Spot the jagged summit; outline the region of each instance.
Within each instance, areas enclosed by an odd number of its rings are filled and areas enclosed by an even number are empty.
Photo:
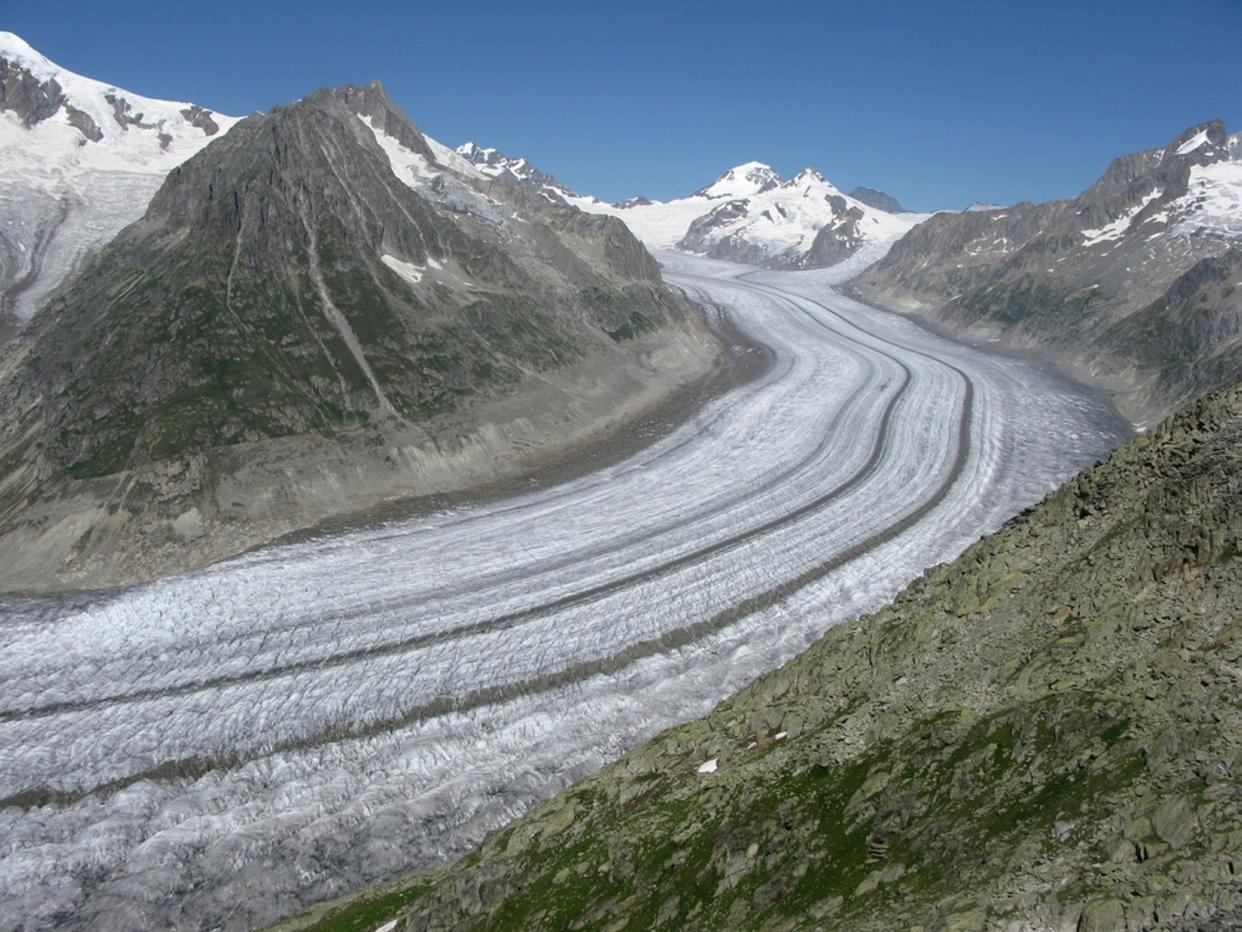
[[[575,197],[574,193],[553,176],[530,165],[525,158],[512,158],[493,148],[480,147],[474,141],[468,141],[457,148],[456,153],[487,176],[496,177],[506,174],[519,181],[539,189],[549,190],[563,196]]]
[[[789,183],[795,185],[809,183],[822,182],[826,182],[824,176],[815,168],[808,166],[799,171]]]
[[[531,166],[525,159],[512,157],[469,141],[458,148],[456,153],[490,177],[512,177],[550,197],[560,198],[587,212],[617,216],[649,247],[680,249],[713,257],[775,267],[815,267],[834,264],[869,246],[881,250],[926,216],[906,213],[899,216],[845,195],[812,166],[804,168],[787,181],[771,166],[755,160],[727,169],[713,183],[688,196],[664,202],[638,196],[611,205],[593,197],[576,195],[550,175]]]

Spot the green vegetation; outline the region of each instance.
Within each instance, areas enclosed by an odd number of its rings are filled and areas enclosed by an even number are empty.
[[[633,339],[642,333],[655,329],[655,325],[639,312],[633,311],[629,316],[625,323],[615,330],[607,331],[610,337],[617,342]]]

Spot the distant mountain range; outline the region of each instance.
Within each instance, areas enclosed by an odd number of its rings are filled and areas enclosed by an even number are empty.
[[[1003,208],[975,207],[965,213],[939,213],[916,227],[853,283],[858,294],[883,306],[920,314],[965,336],[1041,353],[1081,378],[1112,392],[1120,409],[1138,423],[1150,423],[1212,388],[1220,387],[1242,371],[1242,141],[1218,120],[1193,126],[1162,147],[1117,158],[1097,182],[1077,197],[1040,204],[1023,203]]]
[[[775,268],[804,269],[879,259],[851,285],[858,296],[885,307],[917,313],[964,336],[1040,354],[1112,393],[1124,414],[1145,425],[1242,370],[1242,153],[1219,120],[1193,127],[1162,148],[1118,158],[1097,183],[1074,199],[923,216],[870,188],[843,193],[810,167],[787,180],[759,161],[736,166],[691,195],[661,203],[638,197],[613,205],[575,192],[526,161],[469,143],[454,151],[423,135],[375,85],[318,92],[285,108],[239,120],[190,104],[153,100],[66,71],[10,33],[0,33],[0,348],[0,464],[0,534],[36,520],[47,540],[24,542],[31,572],[118,544],[89,521],[68,523],[49,486],[96,503],[92,484],[111,476],[151,475],[170,459],[228,457],[250,443],[282,463],[297,436],[318,452],[296,451],[300,465],[357,459],[328,441],[335,432],[372,432],[376,457],[345,496],[292,474],[247,483],[236,500],[269,501],[264,482],[278,482],[286,506],[234,508],[219,484],[247,472],[242,465],[180,466],[149,494],[124,497],[167,537],[167,551],[208,559],[286,528],[294,513],[319,517],[388,496],[491,479],[520,449],[550,449],[629,406],[645,404],[710,368],[711,343],[681,300],[666,290],[645,245]],[[595,394],[566,436],[495,407],[529,392],[550,393],[543,415],[581,395],[577,378]],[[97,520],[132,536],[140,524],[104,508]],[[251,527],[226,546],[218,530]]]
[[[640,196],[614,205],[574,193],[549,174],[533,168],[524,158],[513,158],[470,142],[457,150],[492,178],[508,175],[588,212],[619,216],[649,248],[675,248],[699,255],[775,268],[815,268],[836,264],[867,246],[885,247],[928,216],[903,211],[897,201],[882,192],[861,188],[846,196],[812,167],[785,181],[771,166],[753,161],[732,168],[689,196],[661,203]]]

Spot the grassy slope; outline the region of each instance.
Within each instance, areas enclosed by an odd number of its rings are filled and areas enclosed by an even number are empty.
[[[672,928],[1199,928],[1242,918],[1242,784],[1242,558],[1242,385],[1186,409],[978,543],[952,564],[930,570],[885,610],[833,630],[806,652],[719,706],[709,717],[670,730],[499,831],[463,860],[309,912],[286,927],[325,929],[371,928],[402,910],[408,928]],[[718,771],[700,775],[697,765],[714,757]]]

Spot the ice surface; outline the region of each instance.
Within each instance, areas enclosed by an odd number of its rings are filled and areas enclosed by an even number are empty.
[[[1172,230],[1177,234],[1207,233],[1228,238],[1242,237],[1242,161],[1219,161],[1211,164],[1192,166],[1187,194],[1170,206],[1181,218]]]
[[[684,426],[617,464],[557,486],[534,485],[523,494],[265,548],[201,571],[119,591],[0,603],[0,878],[0,928],[253,928],[310,902],[462,852],[490,829],[669,725],[704,713],[758,674],[793,656],[832,625],[880,606],[926,566],[949,558],[1120,440],[1118,423],[1097,398],[1031,364],[956,345],[830,291],[842,270],[772,274],[665,252],[669,281],[726,309],[734,322],[770,348],[772,364],[763,376],[708,404]],[[803,574],[814,580],[778,599],[759,598]],[[731,609],[749,600],[760,606],[738,616]]]

